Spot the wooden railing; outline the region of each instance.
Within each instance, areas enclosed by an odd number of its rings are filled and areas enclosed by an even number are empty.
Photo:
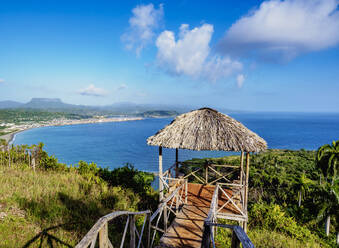
[[[168,193],[168,197],[163,200],[159,205],[157,210],[153,213],[151,217],[150,216],[151,229],[153,229],[153,232],[150,244],[150,247],[152,247],[154,243],[157,231],[158,232],[165,233],[167,230],[169,222],[172,213],[175,217],[178,214],[179,210],[187,200],[187,181],[181,179],[183,182],[180,186],[176,187],[173,191]],[[162,224],[163,228],[159,228],[160,222],[162,215],[164,220]],[[152,223],[155,221],[155,222],[154,226]],[[174,204],[175,202],[175,206],[174,208]]]
[[[214,248],[216,247],[215,239],[217,227],[225,228],[229,228],[233,230],[232,237],[232,243],[231,248],[239,248],[241,243],[243,248],[254,248],[253,244],[244,231],[241,227],[236,225],[218,224],[217,221],[220,216],[220,211],[230,202],[236,206],[233,200],[232,202],[232,197],[229,197],[227,193],[222,188],[220,184],[217,184],[212,197],[210,208],[208,215],[204,222],[204,227],[202,243],[201,248],[210,248],[210,244]],[[228,198],[228,201],[219,208],[218,202],[219,196],[219,191]],[[245,216],[247,220],[247,216]]]
[[[100,218],[85,236],[77,245],[76,248],[86,248],[90,246],[91,248],[95,248],[98,240],[99,248],[112,248],[113,246],[108,237],[108,222],[120,216],[126,215],[127,217],[122,238],[121,240],[120,247],[124,247],[126,239],[128,227],[129,227],[129,243],[130,248],[148,247],[152,247],[155,241],[156,233],[158,232],[165,233],[168,227],[171,214],[175,216],[178,214],[179,210],[187,201],[187,180],[170,178],[163,178],[166,186],[166,192],[168,196],[160,203],[157,210],[151,215],[151,211],[132,212],[124,211],[117,211]],[[135,222],[135,215],[144,215],[144,221],[140,231],[138,231]],[[145,227],[147,230],[147,237],[144,237]],[[160,222],[162,215],[164,221]],[[172,189],[170,185],[174,186]]]
[[[214,248],[216,247],[215,240],[215,234],[212,230],[217,227],[220,228],[227,228],[232,230],[232,235],[231,248],[240,248],[240,244],[241,244],[243,248],[255,248],[254,244],[251,241],[247,235],[244,231],[243,228],[237,225],[233,225],[221,224],[210,222],[205,222],[204,227],[204,232],[203,237],[202,248],[210,248],[210,244],[212,243],[212,247]]]
[[[108,222],[115,218],[123,215],[127,215],[127,218],[121,242],[120,247],[123,248],[126,238],[127,230],[129,225],[130,231],[129,229],[130,238],[129,242],[130,244],[130,248],[132,248],[144,246],[149,247],[150,225],[150,216],[151,212],[149,210],[145,211],[137,212],[121,211],[117,211],[102,217],[95,224],[85,236],[74,248],[86,248],[90,245],[91,248],[95,248],[98,239],[99,248],[113,248],[112,244],[108,237]],[[135,224],[135,215],[144,215],[144,221],[140,233],[138,231]],[[147,220],[148,220],[148,233],[147,244],[143,245],[142,242],[144,232]],[[137,235],[138,240],[135,239]]]
[[[195,178],[198,182],[204,184],[213,185],[217,183],[230,183],[233,181],[227,177],[239,172],[239,178],[241,183],[245,181],[245,175],[244,171],[242,171],[240,166],[234,165],[228,165],[210,164],[206,164],[202,167],[198,165],[194,170],[189,173],[185,175],[178,175],[178,172],[182,166],[185,165],[181,162],[176,162],[163,173],[163,177],[174,178],[176,174],[178,178],[187,179],[191,178]],[[218,167],[224,168],[229,170],[223,174],[217,170]]]

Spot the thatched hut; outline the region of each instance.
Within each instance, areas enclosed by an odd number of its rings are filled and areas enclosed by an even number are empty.
[[[203,108],[180,115],[174,119],[170,124],[146,140],[148,145],[163,147],[168,148],[181,149],[198,150],[228,151],[259,152],[264,150],[268,147],[264,139],[263,139],[236,120],[211,108]]]
[[[249,165],[249,152],[259,152],[264,150],[268,147],[266,141],[250,130],[238,121],[211,108],[202,108],[178,116],[168,125],[147,139],[147,145],[159,146],[159,180],[160,200],[163,200],[163,182],[162,177],[163,173],[162,162],[162,147],[176,149],[176,176],[178,173],[178,149],[220,151],[230,151],[241,152],[240,179],[240,184],[243,185],[245,202],[244,208],[247,210],[248,187]],[[246,153],[246,171],[243,167],[244,153]],[[206,167],[206,184],[208,175]]]

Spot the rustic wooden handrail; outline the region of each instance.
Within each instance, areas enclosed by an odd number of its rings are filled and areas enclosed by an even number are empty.
[[[176,216],[178,212],[179,206],[179,204],[184,205],[187,201],[187,180],[181,179],[184,183],[183,183],[179,186],[166,198],[160,203],[157,210],[150,217],[150,227],[154,230],[152,236],[150,244],[150,247],[152,247],[155,239],[156,232],[160,232],[165,233],[167,229],[167,226],[169,218],[171,213],[175,215]],[[164,216],[164,221],[163,225],[164,225],[163,229],[159,228],[160,220],[161,216]],[[172,208],[175,201],[175,212]],[[156,220],[154,225],[152,225],[152,221]],[[183,196],[185,197],[183,200]]]
[[[220,224],[211,222],[205,222],[205,225],[210,227],[210,230],[212,229],[211,227],[215,227],[228,228],[232,230],[232,239],[231,248],[240,248],[240,244],[242,244],[242,247],[245,248],[255,248],[254,244],[252,242],[248,236],[243,229],[243,228],[237,225]],[[209,245],[207,246],[203,246],[202,244],[202,247],[210,247]],[[215,245],[212,246],[215,247]]]
[[[232,225],[220,224],[216,223],[218,216],[219,211],[226,205],[230,202],[236,207],[243,217],[247,219],[247,215],[236,205],[232,199],[235,196],[229,197],[228,194],[222,189],[221,185],[228,185],[226,184],[217,184],[214,191],[211,202],[210,208],[207,217],[204,222],[204,226],[203,237],[201,247],[204,248],[209,248],[212,242],[212,247],[216,248],[215,243],[215,227],[229,228],[233,230],[232,239],[232,244],[231,248],[239,248],[241,243],[243,248],[254,248],[253,244],[244,231],[241,227],[236,225]],[[222,207],[218,209],[218,194],[219,190],[229,199]],[[239,187],[239,184],[234,186]]]
[[[131,232],[131,242],[129,243],[135,242],[135,236],[134,231],[136,231],[134,221],[130,220],[130,218],[133,219],[135,215],[150,215],[151,211],[148,210],[139,212],[121,211],[117,211],[109,214],[102,217],[98,220],[84,237],[74,248],[87,248],[91,244],[91,248],[95,246],[96,241],[99,233],[99,248],[113,247],[108,237],[108,222],[112,220],[117,217],[124,215],[128,215],[127,224],[130,223],[130,230],[134,230]],[[127,229],[125,227],[122,243],[123,244]],[[138,247],[140,246],[141,238],[143,237],[139,237]],[[142,230],[142,233],[144,231],[145,221]],[[142,236],[141,232],[140,236]]]

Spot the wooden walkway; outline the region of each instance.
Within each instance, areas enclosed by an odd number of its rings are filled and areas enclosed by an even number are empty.
[[[170,226],[160,240],[160,243],[158,247],[166,247],[170,248],[175,247],[201,247],[204,221],[208,214],[212,197],[214,192],[215,186],[189,183],[188,186],[188,202],[182,208]],[[222,211],[223,213],[238,214],[238,211],[234,208],[228,207]],[[220,195],[218,205],[220,207],[228,200]],[[231,196],[232,192],[228,190],[227,194]]]

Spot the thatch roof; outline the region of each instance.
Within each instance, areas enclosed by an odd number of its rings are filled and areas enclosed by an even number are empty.
[[[213,109],[207,108],[201,108],[203,109],[196,110],[177,116],[170,124],[147,139],[147,145],[160,146],[167,148],[173,148],[197,150],[237,151],[252,152],[257,152],[265,150],[267,147],[266,141],[253,132],[248,129],[242,124],[234,119]]]

